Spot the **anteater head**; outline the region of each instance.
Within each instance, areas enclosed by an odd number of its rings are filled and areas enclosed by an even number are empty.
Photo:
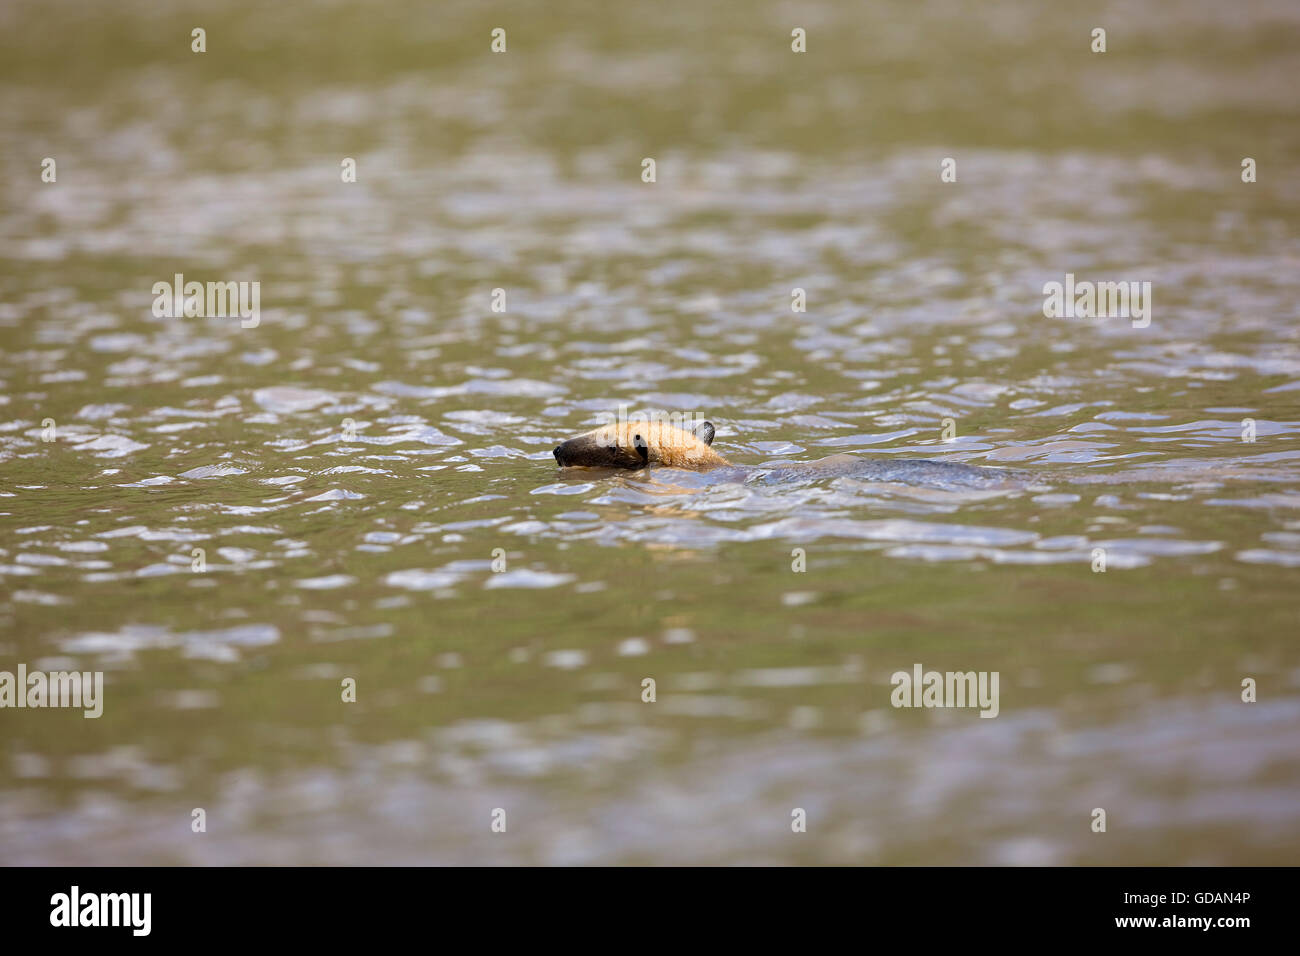
[[[563,442],[554,449],[554,458],[563,467],[607,467],[633,469],[653,465],[700,470],[729,464],[710,447],[716,430],[711,423],[705,422],[692,432],[664,422],[634,421],[606,425]]]

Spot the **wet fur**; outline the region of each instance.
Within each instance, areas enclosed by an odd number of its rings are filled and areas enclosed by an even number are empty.
[[[710,423],[702,424],[699,435],[663,422],[635,421],[603,426],[564,442],[553,453],[560,466],[608,467],[630,469],[653,465],[694,470],[706,470],[731,464],[709,446],[715,431]]]

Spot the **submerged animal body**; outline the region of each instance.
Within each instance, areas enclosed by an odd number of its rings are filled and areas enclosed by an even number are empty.
[[[563,442],[552,451],[559,466],[634,469],[655,466],[720,473],[721,477],[742,482],[779,482],[834,477],[854,477],[866,480],[954,488],[995,488],[1026,477],[999,469],[925,459],[867,459],[844,453],[813,461],[750,466],[733,464],[710,447],[716,430],[708,421],[693,432],[663,422],[633,421],[603,426]]]
[[[553,454],[557,462],[563,467],[577,466],[634,469],[654,465],[695,470],[705,470],[728,466],[729,462],[710,447],[715,431],[711,423],[705,422],[694,433],[664,422],[648,421],[631,421],[603,426],[564,442],[555,448]]]

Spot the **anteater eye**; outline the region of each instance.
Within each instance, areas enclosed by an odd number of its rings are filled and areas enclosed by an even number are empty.
[[[611,453],[617,453],[617,446],[613,445],[608,445],[610,446],[606,446],[606,450]]]

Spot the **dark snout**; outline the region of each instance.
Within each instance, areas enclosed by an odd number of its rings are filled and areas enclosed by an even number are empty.
[[[644,459],[634,451],[621,449],[616,446],[603,444],[589,435],[581,435],[563,442],[554,448],[553,454],[560,467],[600,467],[628,469],[642,467],[645,463]]]
[[[589,464],[590,453],[591,449],[586,447],[583,437],[563,441],[553,449],[553,455],[558,465],[562,467],[579,466]]]

